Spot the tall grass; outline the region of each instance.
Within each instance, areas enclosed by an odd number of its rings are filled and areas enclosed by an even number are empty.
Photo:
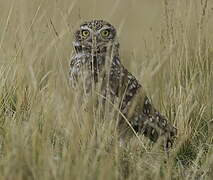
[[[0,144],[0,179],[120,179],[213,179],[213,173],[213,49],[213,3],[209,0],[182,0],[174,1],[170,0],[154,1],[112,1],[75,1],[63,0],[59,1],[41,0],[35,1],[19,0],[1,1],[0,1]],[[126,148],[120,146],[116,139],[116,133],[115,122],[110,115],[106,114],[104,121],[90,109],[85,111],[84,107],[78,106],[78,96],[69,86],[68,78],[69,60],[72,49],[72,33],[81,22],[92,18],[105,19],[113,23],[119,30],[119,39],[121,43],[121,56],[124,64],[138,79],[143,85],[155,105],[178,129],[178,137],[169,157],[159,148],[159,144],[153,144],[141,135],[139,139],[133,137]]]

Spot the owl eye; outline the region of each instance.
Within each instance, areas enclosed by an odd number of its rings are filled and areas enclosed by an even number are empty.
[[[81,33],[84,38],[87,38],[90,34],[91,33],[87,30],[82,30],[82,32]]]
[[[109,29],[105,29],[101,31],[101,36],[104,37],[108,37],[110,34],[110,30]]]

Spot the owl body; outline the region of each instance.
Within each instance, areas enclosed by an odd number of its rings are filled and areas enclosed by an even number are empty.
[[[168,148],[172,144],[177,132],[176,128],[172,126],[165,117],[158,112],[153,106],[147,96],[142,86],[134,76],[122,65],[119,54],[119,44],[116,38],[116,31],[114,27],[106,21],[98,20],[92,20],[81,25],[74,35],[74,54],[72,57],[70,67],[70,81],[74,88],[75,86],[82,82],[86,93],[91,93],[97,84],[101,82],[101,93],[105,98],[110,99],[113,104],[117,98],[119,106],[119,110],[124,116],[120,116],[119,125],[122,137],[125,137],[126,132],[131,130],[129,126],[130,124],[137,133],[142,133],[151,140],[155,142],[157,141],[159,137],[164,137],[165,141],[165,147]],[[129,124],[125,121],[123,117],[128,120]]]

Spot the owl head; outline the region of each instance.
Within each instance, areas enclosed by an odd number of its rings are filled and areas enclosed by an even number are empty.
[[[117,33],[115,28],[109,23],[105,21],[101,20],[93,20],[84,23],[80,25],[79,29],[75,32],[74,37],[74,41],[73,43],[76,53],[91,54],[97,55],[101,55],[105,54],[108,50],[113,48],[113,46],[119,46],[117,42],[116,41],[116,35]]]

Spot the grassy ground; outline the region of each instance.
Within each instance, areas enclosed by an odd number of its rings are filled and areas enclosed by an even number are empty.
[[[213,55],[213,3],[209,0],[180,0],[176,1],[168,0],[157,1],[151,0],[134,1],[125,0],[93,1],[79,0],[12,0],[8,1],[0,0],[0,158],[0,179],[92,179],[209,179],[213,179]],[[114,24],[119,30],[119,39],[121,43],[121,55],[126,66],[143,84],[156,107],[167,116],[172,123],[178,128],[178,137],[169,157],[160,149],[158,144],[154,145],[141,135],[140,141],[136,138],[132,138],[127,148],[120,147],[116,141],[116,131],[111,118],[106,116],[106,121],[102,122],[99,117],[76,106],[76,101],[75,93],[69,88],[68,79],[69,58],[72,50],[72,33],[79,23],[92,18],[105,19]]]

